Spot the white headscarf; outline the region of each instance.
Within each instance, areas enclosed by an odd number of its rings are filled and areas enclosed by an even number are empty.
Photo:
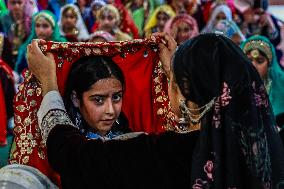
[[[4,167],[0,169],[0,187],[8,188],[33,189],[58,189],[58,187],[50,181],[48,177],[47,177],[43,174],[37,169],[36,168],[24,165],[16,164],[12,164]]]
[[[90,36],[88,31],[86,27],[80,12],[78,7],[76,5],[72,4],[68,4],[64,6],[61,9],[59,21],[58,23],[61,35],[65,35],[65,32],[64,34],[61,18],[62,20],[62,14],[65,9],[69,7],[75,8],[74,9],[77,15],[77,18],[76,27],[79,32],[78,36],[78,40],[80,41],[84,40],[88,40]]]
[[[231,21],[232,21],[232,12],[230,8],[225,4],[221,4],[223,5],[220,5],[214,8],[209,20],[206,26],[203,30],[202,33],[212,32],[217,15],[221,12],[225,14],[226,18],[226,20]]]

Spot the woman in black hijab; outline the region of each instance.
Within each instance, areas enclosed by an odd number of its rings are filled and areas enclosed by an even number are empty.
[[[201,117],[201,131],[198,144],[193,155],[191,178],[197,182],[196,186],[213,186],[216,188],[282,188],[279,183],[283,182],[284,175],[283,168],[283,148],[279,137],[277,133],[277,129],[271,108],[265,88],[259,76],[247,58],[235,44],[230,40],[224,37],[214,34],[201,35],[181,45],[175,53],[172,68],[174,78],[188,107],[193,103],[198,105],[199,108],[204,107],[197,113],[202,114],[210,102],[214,101],[213,108]],[[194,122],[192,116],[194,113],[193,109],[186,108],[189,122]],[[209,174],[203,165],[208,165],[214,170]]]
[[[170,77],[170,91],[171,105],[176,114],[181,116],[182,123],[175,129],[183,134],[171,132],[164,133],[159,135],[149,134],[143,134],[121,137],[116,140],[105,141],[99,140],[87,140],[80,135],[67,116],[63,106],[58,105],[61,97],[47,99],[47,93],[57,91],[56,76],[54,79],[55,67],[52,58],[43,56],[35,41],[28,49],[29,68],[42,83],[45,103],[54,104],[53,109],[45,110],[46,114],[53,114],[53,119],[48,119],[46,115],[40,120],[42,132],[47,138],[48,159],[53,168],[59,172],[62,180],[63,188],[151,188],[214,188],[218,189],[227,188],[257,189],[264,188],[284,188],[284,153],[282,144],[276,128],[269,100],[260,77],[241,50],[229,39],[220,35],[212,34],[203,34],[183,43],[175,53],[176,44],[170,36],[161,34],[169,44],[160,44],[160,57],[166,72]],[[172,66],[169,65],[174,53]],[[195,127],[200,127],[200,131],[196,131]],[[41,114],[45,107],[41,106]],[[40,58],[41,62],[36,61]]]

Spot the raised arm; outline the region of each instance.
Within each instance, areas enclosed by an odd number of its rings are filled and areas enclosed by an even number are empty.
[[[42,85],[42,89],[43,91],[42,95],[45,96],[48,92],[53,90],[58,91],[57,81],[56,72],[56,65],[54,61],[53,55],[49,53],[45,56],[42,52],[38,46],[38,40],[33,40],[31,44],[27,46],[27,56],[28,66],[29,70],[33,73],[40,82]]]

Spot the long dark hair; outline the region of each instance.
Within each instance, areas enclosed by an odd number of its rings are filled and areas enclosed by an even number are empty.
[[[66,85],[64,97],[64,102],[67,112],[71,119],[75,124],[76,118],[80,112],[78,108],[74,107],[71,97],[73,91],[75,91],[79,101],[82,101],[82,96],[84,92],[88,91],[93,84],[102,79],[113,77],[120,81],[124,90],[125,82],[124,76],[122,71],[119,67],[110,57],[102,56],[87,56],[79,59],[72,65],[70,73],[67,80]],[[129,132],[128,126],[128,122],[126,116],[121,112],[117,122],[114,123],[113,130],[118,130],[122,132]],[[82,116],[82,129],[86,130],[88,127]]]

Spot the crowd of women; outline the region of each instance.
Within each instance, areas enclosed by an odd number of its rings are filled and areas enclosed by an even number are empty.
[[[146,188],[150,187],[163,188],[284,188],[284,129],[284,55],[279,46],[282,41],[281,28],[283,23],[267,11],[269,4],[268,0],[124,0],[1,0],[0,17],[0,187],[13,188]]]

